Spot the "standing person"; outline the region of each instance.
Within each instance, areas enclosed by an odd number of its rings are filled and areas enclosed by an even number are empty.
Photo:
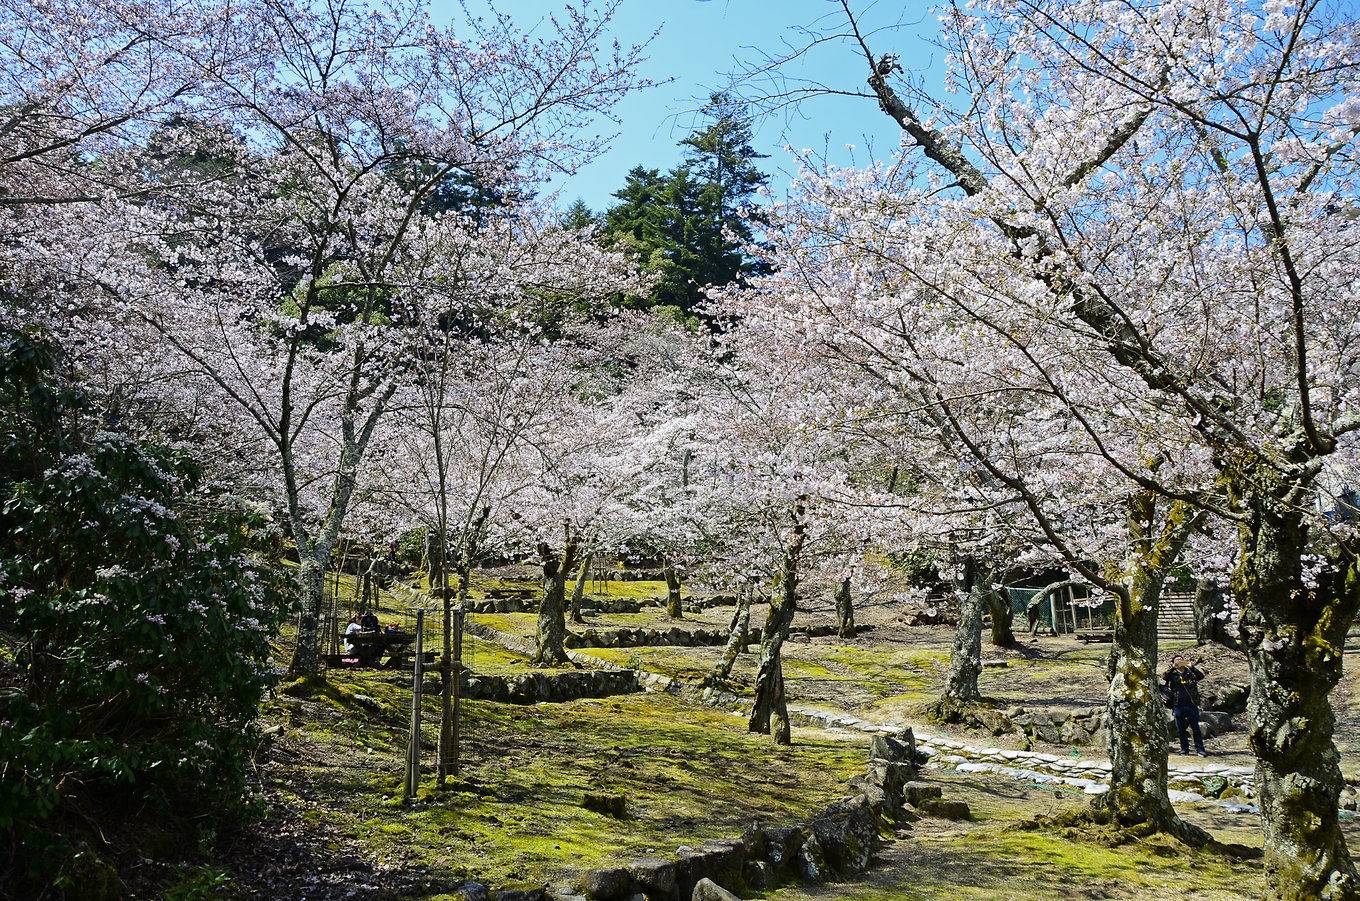
[[[1199,719],[1199,681],[1204,678],[1204,673],[1194,665],[1189,664],[1183,656],[1176,655],[1172,660],[1172,667],[1163,675],[1172,709],[1182,754],[1189,754],[1187,728],[1192,732],[1198,756],[1204,757],[1208,756],[1203,743]]]

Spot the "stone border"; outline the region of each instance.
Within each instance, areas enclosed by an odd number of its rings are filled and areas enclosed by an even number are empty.
[[[695,647],[723,646],[727,643],[730,632],[726,629],[712,629],[706,628],[689,630],[675,626],[668,629],[621,628],[613,629],[602,629],[588,628],[576,633],[568,633],[564,642],[566,648]],[[748,643],[758,643],[761,639],[761,628],[753,628],[748,631]]]
[[[465,698],[522,705],[550,702],[556,703],[589,698],[600,698],[639,692],[643,689],[635,670],[614,671],[595,669],[553,673],[539,672],[511,676],[489,675],[464,672],[460,690]]]

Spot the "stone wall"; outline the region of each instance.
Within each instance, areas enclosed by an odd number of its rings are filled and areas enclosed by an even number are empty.
[[[533,673],[511,676],[485,675],[465,672],[460,692],[464,697],[501,703],[530,704],[545,702],[562,702],[586,698],[598,698],[643,691],[637,672],[631,670],[576,670],[556,673]]]
[[[677,626],[667,629],[626,628],[607,630],[588,628],[578,633],[568,633],[564,643],[567,648],[618,648],[664,646],[694,647],[726,645],[729,633],[727,629],[696,629],[688,630]],[[748,640],[752,645],[761,641],[761,629],[751,628]]]

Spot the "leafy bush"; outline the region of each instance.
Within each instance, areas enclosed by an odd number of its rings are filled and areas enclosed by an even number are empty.
[[[0,333],[0,533],[8,537],[0,557],[0,795],[0,884],[29,887],[31,896],[88,877],[88,860],[101,850],[107,822],[192,814],[203,823],[241,803],[245,765],[259,737],[253,722],[270,677],[268,639],[284,609],[271,576],[248,555],[253,534],[245,514],[204,495],[197,469],[185,455],[99,426],[86,397],[47,341],[31,336]]]

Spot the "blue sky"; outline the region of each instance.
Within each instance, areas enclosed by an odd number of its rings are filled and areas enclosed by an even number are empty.
[[[818,23],[830,27],[840,23],[840,5],[832,0],[623,0],[613,31],[621,43],[638,43],[659,28],[660,33],[650,46],[641,74],[664,84],[628,98],[616,110],[623,120],[609,149],[572,176],[554,180],[563,207],[579,196],[595,211],[609,206],[627,171],[636,165],[667,169],[679,160],[677,142],[693,130],[694,112],[740,63],[756,60],[760,51],[779,53],[806,38],[793,29]],[[770,156],[762,165],[773,174],[772,189],[778,192],[786,186],[793,164],[782,148],[786,145],[826,152],[835,163],[867,162],[867,147],[894,148],[898,141],[897,129],[872,101],[851,96],[810,100],[800,110],[768,117],[758,125],[756,148]],[[898,52],[910,68],[937,68],[941,53],[929,44],[935,23],[920,0],[871,4],[863,15],[865,25],[891,27],[874,38],[876,52]],[[867,63],[846,43],[823,46],[793,71],[841,89],[864,89]],[[560,0],[502,0],[500,8],[525,27],[559,7]]]

